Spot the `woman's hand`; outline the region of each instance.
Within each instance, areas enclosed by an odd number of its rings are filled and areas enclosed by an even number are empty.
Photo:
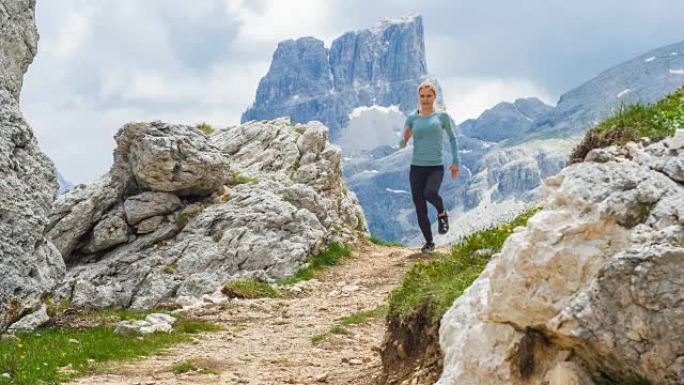
[[[449,171],[450,169],[452,179],[457,179],[459,175],[459,166],[455,164],[453,164],[449,166]]]
[[[400,141],[400,148],[404,148],[407,144],[412,134],[412,129],[408,127],[406,127],[404,131],[402,141]]]

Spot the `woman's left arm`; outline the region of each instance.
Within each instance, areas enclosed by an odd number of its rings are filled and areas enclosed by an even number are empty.
[[[449,138],[449,142],[452,155],[452,165],[460,166],[460,159],[458,153],[458,147],[454,131],[455,131],[453,121],[449,115],[445,112],[442,119],[442,127],[446,132]]]

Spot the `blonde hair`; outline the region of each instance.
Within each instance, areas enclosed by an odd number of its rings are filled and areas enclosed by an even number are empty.
[[[435,98],[437,97],[437,90],[435,84],[431,81],[427,79],[426,79],[418,86],[417,90],[418,94],[423,88],[427,88],[433,91]]]
[[[420,84],[417,89],[417,92],[420,93],[420,92],[423,88],[427,88],[432,91],[435,97],[435,100],[433,105],[436,110],[441,110],[445,111],[446,109],[446,105],[442,103],[437,103],[437,98],[438,94],[437,89],[435,83],[428,79],[427,79],[420,83]]]

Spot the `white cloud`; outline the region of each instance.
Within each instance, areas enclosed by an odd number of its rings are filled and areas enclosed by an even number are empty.
[[[196,39],[212,50],[227,49],[223,41],[207,40],[205,35],[191,29],[183,31],[181,24],[209,16],[223,1],[201,2],[205,6],[189,7],[183,0],[165,7],[162,3],[139,3],[128,0],[99,2],[92,5],[79,0],[64,3],[38,2],[36,15],[40,34],[39,52],[25,77],[21,103],[24,114],[32,126],[42,148],[68,180],[77,183],[92,180],[107,171],[111,164],[114,145],[112,136],[125,122],[157,120],[193,124],[203,121],[216,126],[238,125],[241,114],[253,101],[258,81],[268,70],[270,54],[254,59],[243,59],[225,54],[200,69],[184,64],[181,55],[191,55],[195,52],[180,52],[172,40],[172,28],[180,28],[185,35],[198,34]],[[219,39],[230,39],[228,35],[219,34],[210,36]],[[231,22],[223,15],[222,22]],[[194,50],[192,38],[189,45]]]
[[[339,34],[339,31],[332,31],[330,25],[332,4],[326,1],[314,0],[268,0],[260,2],[258,7],[249,7],[248,4],[254,2],[245,0],[226,0],[228,12],[236,17],[241,24],[239,35],[239,41],[246,44],[251,43],[268,43],[272,44],[287,39],[294,39],[305,36],[313,36],[329,43],[333,36]]]
[[[206,0],[195,2],[184,0],[143,1],[135,0],[62,0],[37,2],[36,19],[40,35],[38,54],[25,77],[21,101],[24,114],[32,125],[41,146],[67,178],[76,183],[96,178],[109,167],[113,145],[112,136],[126,121],[159,119],[182,123],[194,123],[203,120],[217,126],[237,124],[242,112],[252,104],[259,80],[267,71],[273,51],[281,40],[306,36],[318,37],[329,47],[331,40],[349,30],[370,27],[382,17],[403,15],[414,9],[424,15],[428,69],[440,81],[449,110],[457,121],[476,116],[484,110],[503,100],[511,101],[518,97],[537,96],[548,103],[570,85],[576,85],[607,66],[668,41],[680,30],[679,12],[668,12],[665,19],[655,6],[645,25],[642,8],[624,6],[625,13],[615,20],[631,20],[638,26],[668,24],[646,42],[633,37],[640,29],[628,24],[615,30],[615,40],[595,34],[588,40],[573,34],[556,35],[574,25],[548,18],[557,7],[540,8],[533,2],[511,4],[501,1],[494,7],[499,13],[524,12],[527,18],[506,17],[502,25],[496,14],[481,11],[481,6],[444,2],[429,2],[418,7],[410,0],[370,3],[359,0],[342,1],[298,0]],[[582,6],[566,5],[593,24],[604,15],[585,11]],[[624,53],[626,46],[614,43],[630,40],[629,53]],[[555,12],[571,21],[562,11]],[[663,4],[668,0],[654,0]]]
[[[369,150],[381,145],[386,145],[395,146],[399,141],[401,131],[406,118],[402,112],[395,106],[385,107],[374,105],[370,107],[359,107],[353,110],[349,116],[350,120],[339,141],[339,144],[345,152],[357,150]]]
[[[484,111],[503,101],[513,102],[516,98],[536,97],[548,104],[555,105],[550,96],[542,87],[527,79],[514,79],[479,77],[447,77],[439,80],[449,113],[457,123],[470,118],[476,118]]]

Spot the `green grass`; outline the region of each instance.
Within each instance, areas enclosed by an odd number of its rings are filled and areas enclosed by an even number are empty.
[[[370,238],[370,242],[377,245],[381,246],[394,247],[405,247],[405,245],[401,243],[397,242],[390,242],[382,239],[375,236],[371,236]]]
[[[212,134],[214,131],[214,129],[208,124],[204,122],[203,122],[196,124],[195,128],[203,132],[208,135]]]
[[[359,311],[341,319],[340,325],[345,326],[356,325],[368,322],[370,319],[384,317],[387,312],[387,306],[379,306],[374,309]]]
[[[223,287],[222,292],[230,298],[245,298],[249,299],[258,298],[276,298],[280,297],[279,291],[277,291],[267,283],[253,278],[243,279],[231,281],[229,282]]]
[[[0,384],[26,385],[31,384],[59,383],[105,367],[104,362],[132,359],[157,353],[174,344],[189,341],[195,333],[220,330],[220,326],[200,321],[179,320],[170,333],[158,333],[142,336],[124,336],[113,333],[113,327],[103,325],[81,329],[63,328],[52,328],[38,329],[32,332],[21,332],[17,334],[19,341],[0,341],[0,373],[10,373],[10,379],[0,377]],[[116,318],[121,319],[139,319],[145,312],[110,311],[103,315],[104,319]],[[57,369],[68,366],[77,372],[71,373],[60,373]]]
[[[200,361],[194,360],[186,360],[177,363],[171,366],[170,371],[179,374],[186,373],[191,371],[203,374],[219,374],[219,372],[215,370],[208,368],[204,368]]]
[[[177,264],[175,263],[169,263],[171,264],[167,264],[163,267],[162,271],[166,274],[172,275],[176,273],[177,269]]]
[[[250,183],[255,183],[259,181],[255,178],[254,178],[243,176],[237,172],[232,172],[232,177],[230,181],[227,185],[231,187],[233,187],[241,184]]]
[[[173,365],[172,366],[170,370],[175,373],[178,374],[184,373],[197,370],[197,368],[193,362],[188,360],[189,361],[185,361],[179,362]]]
[[[315,275],[326,267],[336,265],[341,257],[347,257],[351,255],[350,251],[346,246],[335,243],[331,243],[325,251],[311,258],[307,267],[304,267],[297,270],[294,275],[283,279],[277,283],[281,285],[290,285],[300,281],[312,279]]]
[[[326,338],[329,334],[330,333],[324,332],[326,333],[322,333],[314,335],[310,337],[310,340],[313,345],[315,345],[319,343]]]
[[[365,222],[363,213],[359,210],[357,208],[356,212],[357,222],[358,222],[356,230],[359,231],[363,232],[367,231],[367,227]]]
[[[181,213],[176,219],[176,223],[182,227],[184,227],[188,222],[192,215],[188,213]]]
[[[319,343],[329,336],[334,334],[339,335],[344,335],[349,334],[349,331],[341,325],[335,325],[330,327],[327,331],[310,337],[310,340],[313,345],[315,345]]]
[[[623,145],[630,141],[638,141],[642,136],[657,140],[673,135],[677,127],[684,127],[684,87],[683,87],[654,104],[646,105],[629,105],[618,108],[614,115],[606,119],[588,131],[581,142],[574,150],[570,158],[572,162],[581,162],[591,149],[606,147],[612,145]]]
[[[416,263],[405,275],[400,285],[389,294],[389,317],[405,318],[425,305],[432,309],[433,320],[440,318],[458,296],[471,285],[485,267],[489,260],[476,254],[477,250],[484,249],[490,249],[499,250],[514,228],[526,224],[527,220],[537,209],[526,212],[507,224],[474,233],[452,247],[451,252],[433,261]]]
[[[387,306],[378,306],[377,308],[369,310],[360,311],[352,314],[341,319],[339,323],[330,327],[327,331],[315,335],[310,338],[312,344],[317,344],[329,336],[335,334],[350,334],[346,327],[365,323],[374,318],[385,317],[387,310]]]
[[[212,240],[217,243],[221,240],[223,236],[223,232],[218,232],[212,235]]]

